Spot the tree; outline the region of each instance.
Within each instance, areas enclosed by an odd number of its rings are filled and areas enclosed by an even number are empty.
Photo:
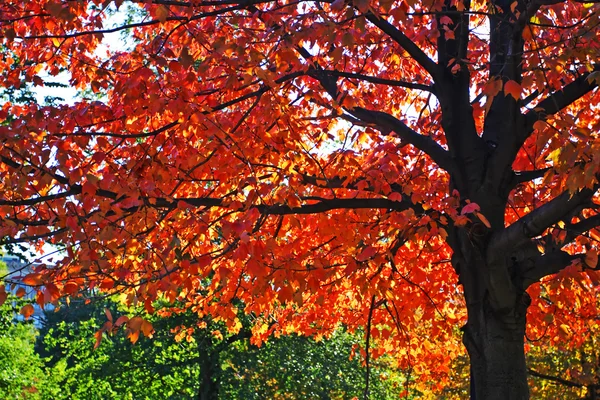
[[[349,398],[362,392],[364,371],[357,356],[349,361],[350,350],[357,337],[339,330],[332,339],[317,343],[307,338],[290,336],[272,340],[260,349],[249,344],[248,335],[222,335],[224,326],[208,322],[204,329],[194,329],[188,340],[183,340],[180,332],[195,324],[197,317],[189,311],[163,318],[156,315],[146,316],[155,327],[155,335],[152,339],[142,338],[133,346],[122,332],[104,340],[94,351],[95,333],[106,319],[106,310],[113,314],[126,312],[116,299],[95,299],[88,303],[80,301],[61,307],[57,312],[49,313],[38,338],[37,352],[48,362],[46,366],[63,371],[57,381],[62,391],[52,399],[102,399],[106,398],[191,399],[223,399],[304,398],[309,399],[328,398]],[[401,375],[384,363],[377,366],[373,382],[375,398],[383,400],[395,398],[402,387],[400,380]],[[128,313],[145,312],[139,308]],[[387,379],[379,379],[380,373]]]
[[[18,321],[19,310],[28,303],[12,294],[6,294],[7,298],[0,307],[0,366],[0,396],[4,399],[26,399],[30,400],[54,398],[59,390],[56,377],[60,373],[60,369],[54,369],[44,368],[44,361],[35,351],[34,346],[37,333],[32,321],[26,322]],[[4,275],[7,270],[6,265],[0,261],[0,275]]]
[[[462,353],[455,338],[459,326],[470,361],[472,399],[523,399],[529,397],[523,337],[549,336],[552,341],[581,341],[596,308],[586,308],[597,292],[598,186],[598,5],[574,0],[414,1],[358,0],[310,1],[229,0],[223,1],[38,1],[1,3],[3,45],[8,51],[0,62],[1,83],[6,86],[45,85],[43,71],[51,76],[66,70],[73,87],[98,93],[98,99],[53,106],[5,104],[0,112],[1,234],[3,243],[29,242],[40,247],[44,240],[66,247],[63,260],[43,263],[22,281],[40,289],[39,302],[53,301],[91,287],[128,294],[130,303],[181,300],[190,310],[225,323],[233,333],[240,329],[237,304],[254,317],[253,340],[258,344],[271,333],[329,334],[340,324],[366,327],[365,359],[392,351],[422,381],[441,386],[447,380],[449,360]],[[125,45],[106,48],[103,38],[118,31],[130,39]]]

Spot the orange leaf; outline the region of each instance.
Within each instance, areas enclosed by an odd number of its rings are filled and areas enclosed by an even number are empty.
[[[16,292],[15,295],[19,298],[21,298],[25,296],[26,292],[25,288],[21,287],[19,287]]]
[[[547,126],[548,126],[546,122],[542,120],[538,120],[533,124],[533,128],[539,132],[543,131]]]
[[[513,80],[508,80],[504,85],[504,91],[505,95],[511,95],[515,100],[519,100],[521,95],[522,89],[520,84]]]
[[[129,338],[132,344],[135,344],[139,338],[139,331],[134,331],[136,332],[131,332],[128,334],[128,338]]]
[[[169,12],[168,8],[164,5],[160,5],[156,10],[156,15],[157,19],[161,22],[165,22],[166,21],[169,14]]]
[[[597,266],[598,262],[598,254],[596,250],[592,249],[587,251],[586,255],[584,260],[586,265],[594,270]]]
[[[25,276],[22,280],[22,281],[25,285],[32,286],[38,286],[42,284],[41,274],[32,273]]]
[[[129,319],[129,317],[123,315],[118,318],[115,323],[115,326],[120,326],[127,322]]]
[[[34,313],[34,309],[33,305],[29,304],[26,304],[21,308],[20,313],[21,314],[26,318],[24,319],[29,319]]]
[[[154,331],[154,329],[151,323],[146,320],[144,320],[142,321],[141,330],[145,337],[152,337],[152,335]]]
[[[474,211],[474,213],[487,228],[491,228],[491,225],[487,218],[480,212],[476,211]]]
[[[142,325],[143,321],[142,317],[138,316],[136,316],[132,318],[127,322],[127,326],[130,330],[135,331],[139,331]]]
[[[94,350],[98,348],[102,340],[103,335],[103,331],[102,330],[98,330],[94,335],[94,336],[96,339],[95,345],[94,346]]]
[[[469,218],[464,215],[460,215],[456,217],[454,221],[454,225],[458,226],[462,226],[466,225],[469,221]]]

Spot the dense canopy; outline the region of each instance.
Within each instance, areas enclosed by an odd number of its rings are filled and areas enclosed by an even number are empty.
[[[73,101],[28,102],[6,101],[0,110],[0,245],[31,243],[39,252],[46,241],[65,249],[64,257],[44,258],[21,280],[38,291],[41,303],[89,290],[124,293],[129,303],[143,303],[150,312],[156,299],[179,300],[185,308],[225,323],[233,333],[240,328],[239,313],[251,314],[256,344],[272,333],[329,334],[342,323],[349,328],[366,327],[369,356],[390,352],[426,386],[444,385],[450,361],[463,352],[458,328],[471,358],[472,398],[527,399],[524,337],[577,346],[597,324],[597,273],[599,141],[599,5],[569,0],[421,0],[365,0],[305,1],[301,0],[7,1],[0,2],[0,86],[44,91],[64,79],[80,93]],[[126,323],[133,338],[153,330],[140,319],[108,321],[104,331]]]

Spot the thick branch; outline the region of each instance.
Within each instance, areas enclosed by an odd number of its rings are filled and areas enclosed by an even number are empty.
[[[567,226],[567,230],[574,233],[581,234],[586,232],[592,229],[600,227],[600,214],[584,219],[577,223],[569,226]]]
[[[324,199],[314,204],[307,204],[295,207],[291,207],[283,204],[267,205],[262,204],[251,206],[257,209],[263,214],[270,215],[311,214],[321,213],[332,210],[339,209],[389,209],[397,211],[402,211],[415,206],[410,202],[404,201],[398,202],[383,198],[354,198],[352,199]],[[159,207],[166,207],[175,208],[178,201],[182,201],[193,206],[218,207],[225,207],[223,199],[215,198],[179,198],[171,202],[165,199],[157,199],[156,204]]]
[[[600,214],[581,220],[580,222],[573,224],[568,224],[564,227],[567,233],[563,241],[563,246],[573,241],[579,236],[592,229],[600,227]]]
[[[561,250],[557,250],[552,252],[544,254],[540,254],[534,259],[523,262],[520,266],[519,276],[522,278],[522,289],[525,290],[532,284],[537,282],[544,277],[550,275],[557,273],[570,265],[575,260],[583,258],[584,256],[580,254],[573,255]]]
[[[441,147],[438,143],[428,136],[421,135],[393,116],[385,112],[370,110],[360,107],[356,107],[348,111],[358,118],[364,121],[375,125],[385,131],[394,131],[399,138],[408,143],[411,144],[431,157],[439,166],[447,171],[453,171],[453,163],[448,152]]]
[[[532,180],[542,178],[548,170],[552,168],[544,168],[542,169],[533,170],[525,171],[515,171],[513,181],[513,187],[521,183],[532,181]]]
[[[573,194],[565,192],[552,200],[536,209],[501,231],[495,233],[492,237],[490,243],[490,251],[502,253],[521,246],[526,243],[529,239],[540,235],[548,228],[561,220],[574,209],[590,200],[594,192],[588,189],[585,189],[577,193]]]
[[[15,200],[8,200],[0,199],[0,206],[30,206],[42,203],[67,197],[76,194],[72,191],[66,191],[51,195],[34,197],[25,199]]]

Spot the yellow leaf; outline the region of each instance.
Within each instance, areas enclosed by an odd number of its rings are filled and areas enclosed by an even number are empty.
[[[565,324],[561,324],[559,327],[562,332],[567,335],[570,335],[571,331],[569,326]]]
[[[558,148],[554,150],[545,158],[549,161],[551,161],[555,164],[553,165],[558,165],[560,160],[560,155],[562,151],[562,148]]]
[[[537,248],[540,253],[543,254],[545,253],[545,248],[541,242],[537,242]]]

